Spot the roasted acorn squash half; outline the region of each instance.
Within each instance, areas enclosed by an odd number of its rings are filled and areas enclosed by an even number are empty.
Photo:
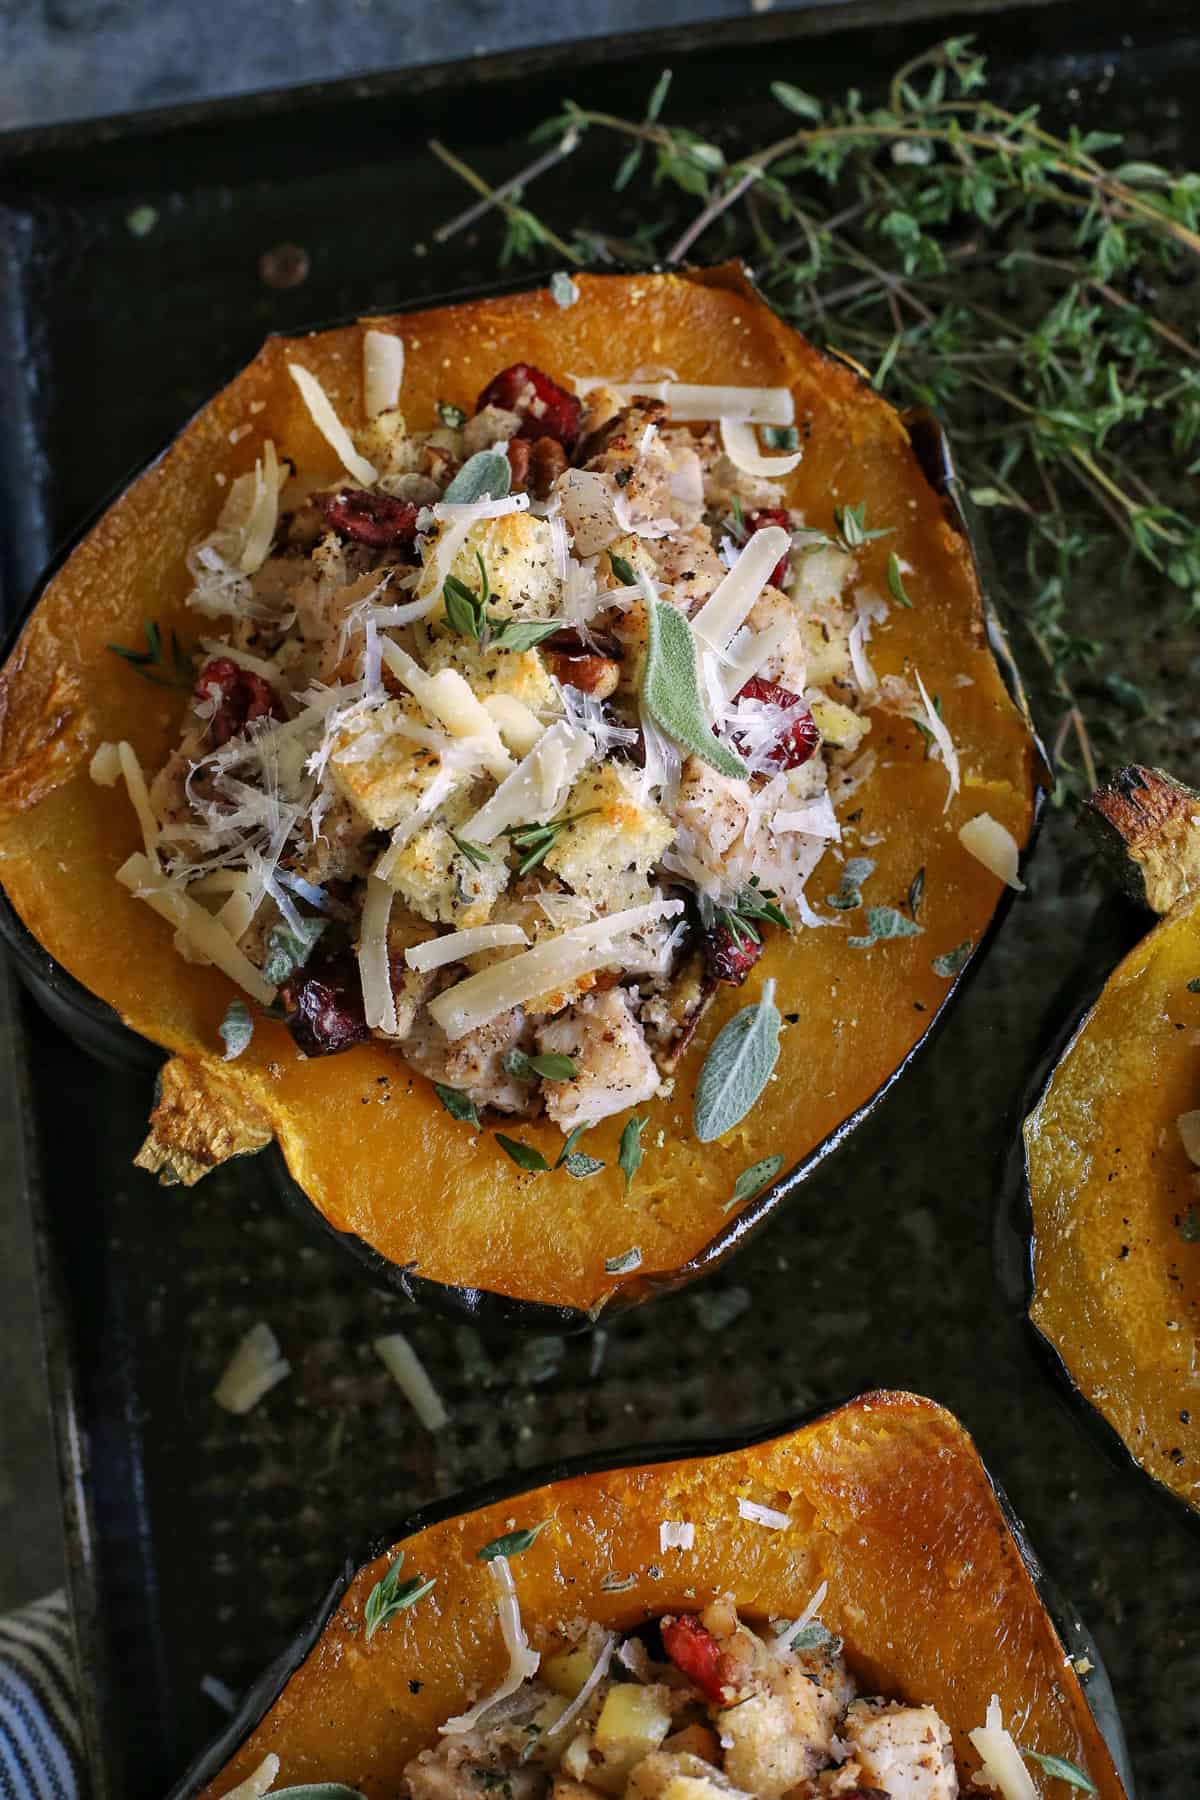
[[[958,842],[958,827],[987,812],[1023,851],[1033,831],[1044,765],[998,630],[985,605],[944,440],[930,420],[904,421],[850,366],[821,354],[771,312],[733,265],[694,274],[580,277],[578,301],[562,310],[544,289],[350,325],[294,340],[273,339],[109,509],[43,588],[0,677],[0,878],[10,906],[6,933],[49,1006],[87,1041],[108,1043],[111,1014],[169,1054],[142,1164],[189,1182],[218,1160],[277,1140],[298,1190],[375,1272],[411,1291],[476,1310],[492,1296],[502,1316],[580,1324],[615,1297],[624,1305],[689,1279],[737,1245],[891,1084],[942,1011],[1008,895],[1004,881]],[[670,368],[681,381],[790,386],[807,450],[786,491],[814,528],[831,529],[836,504],[856,505],[890,531],[860,549],[862,576],[886,594],[891,556],[907,574],[912,607],[896,604],[872,652],[879,677],[917,667],[945,714],[963,779],[949,799],[947,769],[912,723],[892,716],[875,720],[876,766],[843,809],[876,866],[868,898],[901,915],[919,892],[920,933],[853,947],[846,913],[829,915],[842,928],[778,933],[743,990],[722,989],[679,1067],[674,1092],[643,1107],[645,1160],[631,1186],[616,1164],[622,1118],[606,1120],[587,1141],[606,1169],[586,1182],[514,1168],[489,1132],[469,1131],[380,1042],[306,1061],[282,1025],[263,1019],[237,1063],[224,1062],[218,1028],[234,993],[228,979],[175,954],[171,929],[113,879],[139,840],[126,797],[89,781],[89,760],[100,742],[128,738],[147,770],[159,767],[177,734],[184,696],[146,683],[106,645],[139,643],[146,618],[190,643],[198,627],[185,608],[187,551],[212,525],[222,486],[248,469],[267,434],[308,469],[335,477],[338,464],[286,372],[297,357],[323,384],[344,420],[360,423],[362,342],[366,326],[403,333],[409,347],[400,404],[410,422],[432,424],[438,401],[469,405],[499,367],[520,359],[566,374]],[[717,1142],[698,1143],[689,1126],[696,1077],[717,1032],[771,978],[787,1021],[777,1070],[763,1102]],[[769,1157],[789,1173],[749,1198],[734,1200],[738,1176]],[[810,883],[818,901],[838,887],[840,865],[828,854]],[[522,1134],[553,1163],[562,1139],[543,1122]]]
[[[1124,956],[1073,1030],[1024,1126],[1024,1170],[1031,1242],[1029,1319],[1073,1395],[1085,1401],[1142,1470],[1193,1511],[1200,1509],[1200,1136],[1187,1137],[1200,1106],[1200,797],[1160,771],[1135,767],[1120,771],[1091,798],[1085,816],[1106,860],[1132,897],[1165,916]]]
[[[872,1393],[764,1441],[693,1453],[672,1451],[629,1466],[553,1471],[545,1484],[417,1518],[399,1539],[336,1584],[315,1621],[265,1675],[231,1724],[174,1789],[170,1800],[220,1800],[273,1753],[280,1759],[275,1787],[336,1781],[374,1800],[397,1793],[406,1761],[436,1741],[440,1724],[495,1688],[509,1663],[498,1626],[495,1589],[478,1551],[496,1539],[547,1521],[532,1545],[510,1559],[527,1642],[542,1655],[558,1649],[568,1620],[586,1619],[625,1633],[666,1614],[697,1611],[727,1593],[751,1622],[798,1618],[818,1594],[821,1622],[844,1643],[846,1660],[860,1690],[934,1707],[950,1728],[961,1782],[981,1766],[968,1734],[982,1723],[993,1694],[1022,1749],[1064,1759],[1089,1779],[1100,1800],[1122,1800],[1123,1745],[1104,1676],[1080,1653],[1083,1682],[1043,1599],[1041,1574],[962,1425],[937,1405],[909,1393]],[[402,1579],[434,1583],[427,1595],[367,1635],[367,1597],[403,1551]],[[691,1548],[662,1548],[664,1521],[695,1526]],[[787,1515],[782,1530],[743,1516],[739,1501]],[[1060,1788],[1031,1761],[1034,1793],[1057,1794]],[[1084,1683],[1097,1695],[1094,1715]]]

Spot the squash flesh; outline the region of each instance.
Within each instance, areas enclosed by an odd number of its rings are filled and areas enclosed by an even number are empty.
[[[1200,972],[1200,902],[1185,900],[1141,941],[1114,972],[1062,1058],[1025,1129],[1028,1184],[1033,1224],[1033,1323],[1061,1359],[1076,1390],[1096,1408],[1146,1471],[1194,1508],[1200,1505],[1200,1243],[1186,1241],[1180,1226],[1200,1200],[1176,1126],[1177,1117],[1200,1103],[1200,997],[1186,987]]]
[[[395,1792],[405,1761],[434,1739],[439,1722],[461,1710],[466,1694],[492,1691],[505,1666],[488,1575],[473,1553],[499,1531],[554,1515],[553,1522],[512,1565],[526,1630],[535,1649],[554,1651],[568,1623],[583,1616],[622,1632],[662,1612],[697,1609],[727,1591],[747,1615],[797,1617],[823,1579],[829,1583],[821,1619],[845,1641],[847,1658],[864,1690],[932,1704],[951,1727],[962,1772],[979,1767],[965,1734],[981,1722],[993,1692],[1024,1746],[1067,1757],[1090,1776],[1102,1800],[1121,1800],[1122,1788],[1083,1695],[971,1441],[952,1415],[916,1396],[884,1393],[865,1397],[784,1437],[718,1455],[575,1477],[427,1528],[404,1542],[405,1568],[438,1578],[432,1594],[365,1642],[361,1625],[364,1600],[401,1545],[359,1570],[317,1644],[239,1751],[203,1791],[203,1800],[217,1800],[272,1751],[283,1760],[278,1784],[343,1780],[373,1799]],[[737,1515],[737,1498],[766,1495],[790,1514],[789,1528],[769,1531]],[[693,1551],[659,1551],[659,1524],[663,1518],[689,1519],[697,1526]],[[630,1593],[605,1593],[600,1583],[611,1572],[642,1577]]]
[[[621,1286],[603,1265],[636,1244],[643,1254],[636,1284],[685,1266],[729,1223],[725,1208],[741,1170],[771,1153],[798,1163],[878,1091],[918,1042],[950,990],[930,959],[984,933],[1002,886],[956,843],[957,826],[987,810],[1025,844],[1033,822],[1036,754],[1026,723],[1006,692],[987,646],[970,554],[919,473],[898,418],[845,367],[821,357],[760,304],[728,269],[707,277],[583,277],[579,304],[563,312],[542,292],[372,323],[398,327],[408,348],[401,408],[414,426],[432,420],[437,399],[468,405],[496,369],[519,357],[564,375],[668,364],[686,381],[793,385],[799,417],[814,421],[808,456],[788,484],[790,502],[827,528],[834,503],[866,503],[867,521],[897,527],[861,555],[862,575],[884,593],[889,553],[912,565],[913,612],[897,608],[871,649],[880,676],[917,665],[931,694],[940,694],[963,763],[963,794],[943,813],[947,777],[911,724],[879,714],[869,740],[879,764],[854,800],[877,867],[868,898],[899,906],[920,863],[926,870],[922,936],[855,952],[844,945],[851,926],[775,938],[745,990],[725,993],[704,1020],[672,1096],[650,1104],[644,1169],[630,1194],[614,1164],[622,1120],[606,1121],[586,1146],[610,1166],[589,1182],[518,1172],[486,1135],[477,1139],[442,1111],[427,1086],[380,1046],[305,1063],[283,1027],[261,1021],[236,1070],[248,1103],[269,1118],[296,1181],[331,1222],[431,1281],[590,1310]],[[339,473],[285,369],[296,357],[319,376],[345,420],[360,420],[361,325],[288,342],[274,339],[115,506],[47,588],[0,685],[1,880],[25,924],[58,961],[141,1033],[192,1062],[220,1060],[218,1025],[233,991],[221,976],[180,962],[167,927],[116,886],[112,873],[137,842],[125,798],[88,782],[86,760],[100,740],[128,736],[149,769],[169,750],[184,697],[147,685],[103,646],[138,642],[145,616],[193,641],[201,632],[186,606],[185,549],[212,525],[226,480],[246,469],[266,434],[313,472]],[[786,1013],[795,1013],[774,1083],[754,1112],[718,1144],[700,1146],[689,1135],[692,1088],[711,1038],[772,977]],[[551,1125],[521,1128],[553,1163],[562,1140]],[[818,899],[837,886],[838,866],[828,855],[809,888]],[[396,1180],[398,1161],[421,1171],[420,1182]],[[247,423],[257,430],[233,447],[228,433]]]

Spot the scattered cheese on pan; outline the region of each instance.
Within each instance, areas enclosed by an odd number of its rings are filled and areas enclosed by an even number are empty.
[[[1019,875],[1019,848],[1014,837],[1006,827],[987,813],[981,813],[961,826],[957,835],[962,846],[986,868],[1009,886],[1018,891],[1025,891],[1025,885]]]
[[[404,340],[393,333],[367,329],[363,339],[363,375],[364,409],[369,420],[398,406],[405,364]]]
[[[690,384],[671,380],[620,382],[604,376],[571,377],[576,392],[581,398],[597,387],[609,389],[627,404],[636,397],[664,400],[672,418],[681,422],[724,420],[786,427],[794,422],[794,400],[790,389],[779,387],[761,387]]]
[[[291,1373],[291,1365],[282,1355],[275,1335],[269,1325],[260,1321],[247,1332],[237,1347],[213,1391],[213,1399],[225,1410],[236,1415],[246,1414],[273,1388]]]
[[[1003,1800],[1039,1800],[1037,1789],[1010,1733],[1004,1726],[998,1697],[993,1695],[988,1706],[985,1725],[968,1732],[969,1739],[981,1759],[981,1767],[977,1777],[977,1784],[992,1788]]]
[[[315,426],[338,456],[344,467],[358,481],[368,487],[374,486],[378,479],[377,471],[371,463],[357,451],[348,431],[339,418],[320,381],[299,363],[288,363],[288,371],[299,390]]]
[[[664,1552],[670,1549],[690,1550],[694,1545],[695,1527],[693,1522],[662,1520],[659,1527],[660,1551]]]
[[[786,1529],[789,1523],[788,1515],[782,1511],[739,1497],[738,1510],[741,1517],[769,1529],[778,1530]]]
[[[443,1735],[460,1735],[473,1729],[477,1722],[493,1707],[516,1691],[538,1671],[540,1655],[530,1648],[524,1632],[516,1590],[508,1558],[497,1556],[487,1562],[487,1570],[496,1591],[497,1612],[504,1642],[509,1658],[509,1667],[497,1690],[479,1701],[466,1713],[450,1719],[439,1728]]]
[[[562,932],[523,953],[470,976],[434,998],[428,1010],[452,1041],[501,1013],[561,987],[614,959],[620,938],[683,911],[683,901],[661,899]]]
[[[222,1800],[261,1800],[262,1796],[268,1792],[278,1775],[281,1759],[274,1753],[268,1753],[250,1776],[236,1787],[227,1792]]]
[[[410,968],[418,972],[425,972],[494,948],[528,945],[528,939],[524,930],[516,924],[495,923],[482,925],[446,934],[405,950],[405,961]]]
[[[264,1006],[270,1006],[277,991],[243,953],[220,922],[178,888],[170,887],[147,855],[135,852],[116,873],[116,879],[178,930],[182,939]]]
[[[387,1370],[412,1406],[422,1424],[431,1432],[439,1431],[449,1422],[449,1416],[425,1369],[404,1334],[397,1332],[373,1340],[373,1348]]]
[[[749,423],[724,417],[719,421],[722,446],[726,454],[740,471],[749,475],[768,479],[784,477],[794,471],[802,460],[803,452],[799,450],[784,454],[767,454],[760,450],[753,426]]]
[[[769,526],[751,535],[735,564],[692,619],[691,624],[695,636],[712,649],[721,653],[744,622],[778,562],[790,551],[790,534],[778,526]]]
[[[387,1035],[394,1036],[397,1030],[395,998],[391,982],[387,935],[394,894],[393,888],[375,873],[368,877],[365,901],[360,922],[357,958],[364,1000],[364,1016],[367,1026],[377,1028]]]
[[[914,668],[913,672],[926,716],[927,727],[940,750],[948,778],[948,790],[943,810],[947,810],[960,785],[960,771],[957,753],[949,732],[943,720],[931,702],[919,671]]]

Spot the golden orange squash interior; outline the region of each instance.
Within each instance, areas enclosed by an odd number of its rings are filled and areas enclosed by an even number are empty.
[[[293,1175],[328,1220],[431,1281],[588,1311],[622,1285],[603,1265],[636,1245],[643,1257],[632,1286],[682,1268],[722,1231],[737,1174],[772,1153],[795,1165],[877,1092],[922,1037],[951,989],[930,960],[984,934],[1003,885],[957,843],[957,826],[986,810],[1025,844],[1031,829],[1039,761],[1025,720],[1006,692],[986,640],[983,609],[969,549],[921,473],[898,415],[845,365],[825,357],[779,320],[732,266],[697,275],[580,277],[578,303],[561,310],[545,290],[353,325],[294,340],[273,339],[116,503],[48,585],[0,680],[0,879],[20,916],[50,954],[134,1028],[209,1077],[231,1082],[276,1134]],[[187,547],[213,526],[225,480],[249,466],[267,434],[306,471],[339,474],[284,367],[296,358],[319,377],[347,422],[361,422],[361,339],[365,324],[401,331],[408,350],[401,405],[411,428],[432,425],[439,398],[468,407],[493,373],[521,358],[553,373],[623,376],[666,366],[685,381],[790,385],[811,437],[788,496],[814,526],[831,528],[836,503],[865,504],[868,525],[895,528],[861,553],[862,574],[883,594],[890,551],[910,566],[911,612],[897,605],[871,651],[879,675],[916,668],[941,704],[962,763],[963,789],[947,810],[947,773],[909,723],[876,713],[871,738],[878,766],[854,798],[859,850],[878,861],[869,899],[900,906],[918,869],[924,867],[923,935],[853,950],[849,926],[774,936],[746,989],[724,993],[705,1020],[670,1095],[649,1105],[645,1164],[629,1194],[615,1162],[622,1119],[604,1122],[587,1144],[609,1167],[590,1181],[520,1172],[486,1133],[475,1135],[444,1113],[428,1086],[382,1045],[306,1062],[282,1025],[262,1021],[237,1065],[222,1068],[217,1027],[235,990],[217,972],[180,961],[168,926],[112,879],[140,838],[125,793],[93,786],[86,765],[97,743],[126,736],[152,771],[172,746],[185,696],[149,686],[104,645],[140,643],[144,617],[176,627],[187,644],[213,630],[185,608]],[[716,1031],[772,977],[788,1024],[774,1083],[749,1116],[717,1144],[698,1144],[689,1129],[694,1081]],[[550,1124],[521,1128],[552,1162],[562,1141]],[[818,900],[838,885],[838,865],[828,856],[809,886]]]
[[[1147,935],[1118,966],[1076,1034],[1025,1127],[1028,1186],[1032,1212],[1034,1263],[1032,1321],[1061,1359],[1076,1390],[1109,1422],[1142,1468],[1187,1503],[1200,1509],[1200,1243],[1184,1238],[1185,1223],[1200,1216],[1195,1174],[1176,1127],[1177,1116],[1200,1107],[1200,996],[1186,985],[1200,974],[1200,900],[1185,900]]]
[[[359,1789],[370,1800],[394,1794],[406,1761],[435,1739],[439,1724],[497,1685],[506,1667],[490,1579],[474,1552],[502,1532],[552,1519],[530,1549],[511,1561],[527,1635],[539,1652],[558,1647],[568,1623],[586,1617],[623,1632],[666,1612],[697,1609],[718,1593],[731,1593],[747,1616],[797,1618],[822,1582],[829,1583],[820,1618],[843,1642],[862,1690],[934,1705],[951,1728],[962,1776],[980,1766],[967,1740],[995,1693],[1021,1746],[1067,1758],[1090,1777],[1101,1800],[1120,1800],[1123,1790],[1080,1686],[969,1436],[950,1413],[904,1392],[868,1395],[786,1436],[722,1454],[574,1477],[428,1527],[358,1571],[316,1645],[232,1760],[203,1791],[203,1800],[217,1800],[274,1751],[282,1759],[276,1786],[334,1780]],[[365,1640],[363,1609],[370,1590],[402,1549],[404,1576],[437,1577],[431,1594]],[[787,1529],[768,1529],[739,1516],[739,1497],[788,1512]],[[659,1529],[663,1519],[695,1524],[693,1549],[661,1551]],[[605,1592],[602,1583],[613,1576],[638,1578],[627,1593]]]

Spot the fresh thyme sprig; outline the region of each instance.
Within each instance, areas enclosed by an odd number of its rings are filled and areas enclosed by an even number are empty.
[[[1189,483],[1200,471],[1200,342],[1179,281],[1200,254],[1200,175],[1126,157],[1114,132],[1050,129],[1034,106],[1014,111],[988,95],[986,65],[969,38],[955,36],[910,59],[873,103],[854,89],[834,103],[780,79],[762,99],[793,126],[741,155],[667,120],[669,75],[661,77],[641,118],[625,118],[569,102],[532,137],[581,145],[590,133],[620,140],[614,187],[648,181],[659,198],[631,238],[619,239],[578,219],[561,237],[523,206],[508,221],[504,260],[568,243],[576,258],[675,262],[687,254],[749,253],[770,300],[812,337],[849,357],[898,402],[931,405],[948,421],[974,501],[991,511],[1000,545],[1024,557],[1027,622],[1058,708],[1060,749],[1075,739],[1079,767],[1066,769],[1069,784],[1091,779],[1095,758],[1085,717],[1091,691],[1112,699],[1104,646],[1086,625],[1092,595],[1136,564],[1181,592],[1188,616],[1200,616],[1200,532]]]
[[[191,689],[195,679],[192,655],[183,648],[173,627],[168,634],[169,654],[157,621],[144,619],[143,630],[147,646],[145,650],[109,643],[105,646],[107,650],[125,660],[140,677],[156,685],[174,688]]]

